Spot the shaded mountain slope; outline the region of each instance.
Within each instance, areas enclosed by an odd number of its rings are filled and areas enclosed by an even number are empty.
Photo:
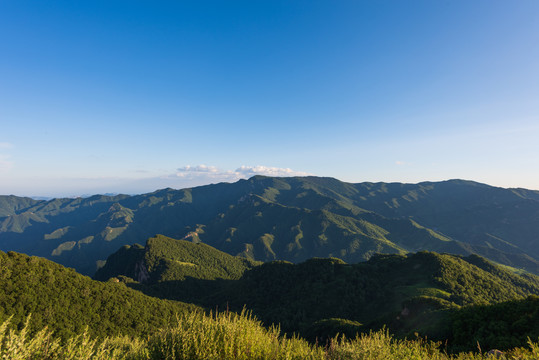
[[[402,253],[406,251],[390,241],[385,237],[387,231],[363,220],[337,215],[326,210],[310,210],[273,203],[256,196],[251,196],[241,202],[222,216],[204,226],[198,236],[200,240],[226,252],[266,261],[279,259],[297,262],[313,257],[330,256],[337,256],[352,261],[360,261],[368,259],[373,253]]]
[[[509,301],[491,305],[476,305],[460,309],[451,314],[451,338],[453,343],[458,344],[453,347],[456,351],[473,349],[479,343],[484,348],[498,348],[507,349],[526,344],[528,339],[539,339],[539,296],[531,296],[525,299]]]
[[[368,188],[369,194],[365,199],[358,198],[355,204],[369,209],[387,217],[411,217],[423,225],[441,232],[454,239],[466,242],[473,245],[480,245],[512,253],[526,252],[535,258],[539,255],[537,235],[539,231],[539,211],[537,207],[537,192],[497,188],[473,182],[455,180],[437,183],[421,183],[416,185],[398,184],[375,184]],[[366,185],[357,184],[359,188],[366,188]]]
[[[250,179],[180,190],[166,189],[143,195],[94,196],[86,199],[56,199],[44,201],[0,195],[0,250],[13,250],[46,257],[86,274],[93,274],[109,255],[125,245],[144,242],[156,234],[179,238],[190,237],[194,232],[197,239],[229,253],[263,261],[278,259],[298,262],[313,257],[335,256],[350,262],[369,259],[375,253],[400,253],[426,250],[466,255],[475,253],[500,263],[539,274],[539,192],[522,189],[504,189],[462,180],[418,184],[378,183],[349,184],[331,178],[309,177],[275,178],[256,176]]]
[[[366,262],[355,264],[345,264],[338,260],[314,259],[296,265],[282,262],[268,263],[247,272],[241,280],[232,284],[228,291],[209,298],[208,302],[227,303],[236,308],[246,304],[267,323],[280,323],[285,330],[305,332],[316,321],[329,318],[340,318],[352,320],[371,326],[388,324],[393,331],[403,333],[415,329],[434,337],[444,331],[437,319],[444,311],[454,307],[511,300],[533,294],[539,294],[539,278],[535,276],[519,276],[498,268],[496,272],[486,271],[471,263],[475,259],[468,257],[462,258],[423,252],[407,256],[399,255],[377,256]]]

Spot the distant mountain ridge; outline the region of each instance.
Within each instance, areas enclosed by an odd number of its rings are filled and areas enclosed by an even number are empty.
[[[221,183],[180,190],[164,189],[141,195],[92,196],[88,198],[41,200],[0,195],[0,250],[12,250],[48,258],[86,274],[93,274],[108,256],[123,246],[135,243],[144,244],[147,239],[157,234],[203,242],[228,253],[259,261],[280,260],[300,262],[313,257],[338,257],[350,263],[367,260],[378,252],[400,254],[425,250],[465,255],[475,253],[499,263],[539,274],[539,192],[523,189],[502,189],[470,181],[458,180],[412,184],[390,183],[345,183],[333,178],[311,177],[280,178],[257,176],[234,183]]]

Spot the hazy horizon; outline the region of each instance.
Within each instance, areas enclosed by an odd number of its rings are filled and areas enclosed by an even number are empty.
[[[89,192],[71,192],[67,191],[47,194],[27,194],[23,193],[17,194],[0,194],[6,196],[13,195],[21,197],[28,197],[37,200],[48,200],[56,198],[67,198],[90,197],[96,195],[107,195],[111,196],[120,195],[126,195],[133,196],[150,193],[168,188],[179,190],[189,188],[193,188],[201,186],[212,185],[220,183],[233,183],[242,180],[246,180],[251,177],[244,177],[236,179],[217,179],[202,181],[198,179],[182,187],[168,186],[166,182],[162,182],[163,186],[159,186],[155,188],[148,187],[141,191],[137,191],[140,187],[125,186],[125,189],[133,188],[133,191],[122,191],[121,188],[107,187],[100,189],[99,187],[87,188]],[[458,180],[478,182],[470,179],[455,179],[427,180],[415,182],[381,181],[365,181],[353,182],[336,179],[347,183],[399,183],[412,184],[434,182],[440,182]],[[502,188],[514,189],[518,188],[535,191],[539,190],[519,187],[506,187],[483,183],[480,183],[490,186]],[[258,174],[257,175],[282,177],[299,176],[317,176],[312,174],[296,175],[270,175]],[[144,183],[154,184],[158,183],[164,179],[157,180],[152,179]],[[117,191],[110,190],[117,189]]]
[[[126,1],[68,2],[0,2],[0,39],[4,53],[0,61],[0,194],[55,197],[100,193],[144,193],[167,187],[182,188],[243,178],[258,174],[274,176],[312,175],[333,177],[346,182],[417,182],[465,179],[505,188],[516,187],[539,190],[539,10],[538,1],[407,1],[299,1],[163,2],[148,4]]]

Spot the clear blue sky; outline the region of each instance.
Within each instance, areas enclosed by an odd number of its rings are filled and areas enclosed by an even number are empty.
[[[539,2],[535,0],[315,1],[8,1],[0,1],[0,194],[63,196],[102,192],[142,193],[169,186],[178,188],[217,181],[231,181],[257,173],[279,175],[309,174],[335,177],[348,182],[375,181],[414,182],[463,178],[500,186],[539,189]]]

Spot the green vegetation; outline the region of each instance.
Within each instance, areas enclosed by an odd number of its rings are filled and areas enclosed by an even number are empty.
[[[32,333],[46,326],[58,337],[65,339],[81,334],[87,327],[88,335],[95,337],[101,337],[121,334],[142,336],[150,334],[159,328],[174,321],[177,315],[197,308],[195,306],[167,300],[161,300],[147,296],[127,287],[123,284],[112,280],[105,283],[95,281],[74,271],[44,259],[11,252],[7,253],[0,252],[0,323],[10,318],[10,323],[20,328],[28,316],[32,314],[28,329]]]
[[[417,331],[422,334],[441,339],[447,337],[448,315],[452,309],[474,304],[487,304],[523,298],[531,294],[539,295],[539,278],[534,276],[519,276],[501,268],[496,275],[469,262],[471,259],[423,252],[407,256],[397,255],[377,256],[366,262],[355,264],[346,264],[341,261],[328,259],[313,259],[297,265],[282,262],[266,263],[249,271],[238,281],[232,282],[222,291],[202,300],[201,304],[211,306],[228,304],[232,309],[238,309],[245,304],[266,324],[279,323],[285,331],[308,334],[317,321],[334,318],[346,319],[365,324],[365,328],[376,328],[387,324],[392,332],[402,335],[409,335]]]
[[[125,246],[117,252],[109,257],[105,266],[98,270],[94,278],[98,280],[105,281],[111,278],[122,276],[129,286],[143,291],[150,295],[167,298],[177,298],[180,293],[183,302],[196,302],[207,295],[221,291],[227,280],[239,280],[246,270],[261,264],[242,257],[235,257],[204,244],[172,239],[161,235],[148,239],[145,248],[139,245]],[[143,287],[139,286],[136,282],[143,283]]]
[[[504,348],[521,347],[526,344],[528,338],[539,339],[539,297],[531,296],[525,299],[509,301],[491,305],[478,305],[462,308],[452,314],[452,341],[456,344],[462,344],[455,349],[470,348],[478,343],[485,348]]]
[[[170,245],[175,256],[183,252],[186,258],[168,256],[169,263],[190,269],[197,266],[217,264],[215,271],[201,271],[202,276],[196,279],[186,276],[181,280],[171,280],[167,277],[156,277],[145,285],[121,275],[106,282],[95,281],[47,260],[15,253],[0,254],[0,357],[14,359],[360,359],[488,359],[484,354],[460,353],[448,356],[445,351],[468,351],[496,347],[519,359],[535,359],[539,352],[537,341],[537,317],[539,309],[539,296],[489,305],[473,305],[524,296],[527,292],[539,293],[539,282],[534,275],[518,276],[475,256],[465,258],[424,252],[407,256],[399,255],[376,256],[367,262],[349,265],[337,258],[315,259],[296,265],[283,261],[256,265],[242,258],[235,258],[204,245],[175,240],[160,236],[152,239],[147,247],[136,246],[123,248],[119,253],[134,254],[124,265],[145,259],[146,251],[156,255]],[[167,289],[176,297],[175,286],[196,281],[222,284],[218,291],[205,295],[202,302],[221,305],[224,300],[233,310],[242,302],[265,318],[264,322],[257,321],[246,308],[212,314],[194,306],[145,296],[125,285],[154,291]],[[295,335],[282,334],[278,325],[265,327],[269,319],[285,319],[281,322],[290,329],[295,326],[313,341],[309,342]],[[418,337],[430,334],[433,328],[441,340],[449,339],[445,346]],[[241,262],[253,267],[243,269],[243,274],[225,271],[227,264],[233,268]],[[480,282],[486,291],[470,291],[465,287],[471,282]],[[152,273],[165,274],[160,267],[150,267],[147,280],[152,279]],[[222,279],[222,273],[238,279]],[[109,261],[109,270],[113,268],[113,261]],[[416,340],[404,340],[403,335]]]
[[[312,342],[317,342],[323,344],[329,341],[329,340],[338,336],[344,336],[351,339],[355,338],[357,334],[363,333],[362,323],[346,319],[332,318],[330,319],[324,319],[314,322],[303,334],[306,339]]]
[[[232,280],[239,279],[245,271],[261,263],[252,261],[245,258],[232,256],[203,243],[193,243],[188,241],[172,239],[161,235],[148,239],[145,250],[144,261],[148,271],[151,275],[151,282],[159,282],[171,280],[184,280],[188,278],[211,280],[220,279],[228,279]]]
[[[350,265],[337,258],[314,258],[299,264],[282,261],[256,264],[240,257],[234,257],[203,244],[157,236],[148,240],[146,247],[125,248],[109,258],[106,266],[96,274],[101,280],[124,275],[136,280],[127,280],[127,285],[153,296],[195,303],[210,309],[229,309],[240,312],[245,305],[266,325],[277,324],[287,333],[298,333],[311,340],[326,339],[339,333],[352,337],[358,332],[388,326],[390,331],[402,337],[411,336],[416,332],[432,339],[448,339],[469,350],[475,349],[476,344],[470,344],[453,335],[451,316],[457,310],[472,305],[491,304],[525,298],[529,295],[539,295],[539,277],[527,274],[519,275],[495,265],[475,255],[464,257],[427,252],[405,255],[375,255],[368,261]],[[525,336],[534,334],[524,330],[519,342],[511,346],[524,346]],[[145,277],[141,277],[140,268],[145,270]],[[114,273],[114,269],[122,269],[123,272]],[[136,255],[128,256],[129,251]]]
[[[215,316],[194,313],[180,318],[176,327],[162,331],[158,335],[153,337],[149,344],[151,358],[160,359],[180,358],[179,359],[303,359],[323,359],[323,352],[321,348],[311,346],[305,341],[298,338],[281,338],[279,329],[274,327],[267,329],[249,315],[243,312],[239,315],[229,312],[216,314]]]
[[[364,220],[335,214],[325,210],[312,210],[286,206],[271,202],[259,196],[252,196],[237,205],[222,216],[208,223],[198,238],[202,241],[228,253],[264,261],[281,260],[300,262],[313,257],[322,257],[335,256],[351,262],[364,261],[376,252],[393,253],[406,253],[405,249],[387,239],[387,231]]]
[[[227,286],[227,281],[240,279],[245,271],[262,263],[249,260],[242,257],[232,256],[202,243],[194,243],[184,240],[176,240],[160,235],[148,239],[145,248],[139,245],[125,246],[117,252],[109,257],[105,266],[98,270],[94,279],[105,281],[114,277],[125,277],[121,279],[135,289],[144,291],[146,294],[163,298],[176,299],[180,298],[185,302],[197,302],[209,294],[223,291],[223,287]]]
[[[172,358],[245,359],[487,359],[483,353],[456,353],[497,348],[507,351],[506,358],[538,359],[539,277],[539,257],[536,236],[539,231],[539,193],[522,189],[506,190],[466,181],[415,184],[347,184],[331,178],[272,178],[258,176],[232,184],[218,184],[183,190],[166,189],[138,196],[123,195],[43,201],[0,195],[0,249],[22,251],[46,257],[91,275],[100,264],[95,281],[47,260],[14,253],[0,254],[0,357],[32,359],[61,358],[154,359]],[[211,314],[208,309],[228,310]]]
[[[495,355],[476,353],[465,353],[449,355],[439,349],[439,344],[420,339],[412,340],[396,340],[384,330],[361,335],[350,340],[342,336],[330,339],[325,346],[311,345],[299,338],[287,338],[280,336],[278,328],[265,329],[253,318],[248,314],[219,313],[213,316],[195,312],[178,318],[176,323],[155,333],[147,338],[109,337],[102,339],[93,338],[85,332],[62,342],[46,328],[30,336],[27,325],[20,330],[9,330],[8,321],[0,325],[0,357],[14,360],[51,359],[91,359],[156,360],[177,359],[196,360],[200,359],[217,360],[279,359],[350,360],[477,360],[497,359]],[[539,356],[539,343],[530,341],[527,348],[516,348],[505,353],[506,358],[525,360],[536,360]]]
[[[20,360],[50,360],[54,359],[71,360],[108,359],[114,360],[118,359],[130,359],[137,360],[148,359],[147,354],[146,344],[137,338],[121,337],[98,339],[89,335],[86,331],[63,341],[46,328],[32,334],[29,329],[28,320],[20,331],[10,328],[10,323],[8,319],[0,327],[0,355],[1,359]]]
[[[165,189],[144,195],[93,196],[89,198],[40,200],[0,195],[0,251],[17,251],[48,258],[85,274],[92,275],[108,256],[125,245],[140,243],[157,234],[205,243],[228,253],[260,261],[285,260],[297,263],[313,257],[338,257],[350,263],[367,260],[375,253],[401,254],[425,250],[462,255],[477,254],[501,264],[539,274],[539,253],[536,236],[539,231],[539,196],[537,192],[520,189],[503,189],[466,181],[456,180],[434,183],[406,184],[369,183],[351,184],[328,178],[310,177],[276,178],[257,176],[231,184],[224,183],[181,190]]]

